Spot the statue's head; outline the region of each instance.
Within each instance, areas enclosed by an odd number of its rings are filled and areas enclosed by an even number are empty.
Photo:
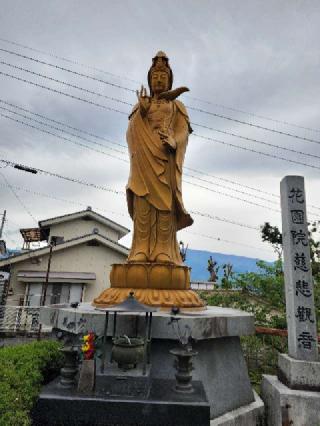
[[[152,60],[152,65],[148,73],[148,83],[150,91],[151,96],[158,93],[158,94],[171,89],[173,82],[173,74],[171,69],[169,65],[169,60],[165,53],[160,50]]]

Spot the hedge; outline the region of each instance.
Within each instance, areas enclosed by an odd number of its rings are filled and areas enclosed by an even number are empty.
[[[58,372],[61,364],[61,354],[59,351],[60,344],[54,341],[41,341],[28,344],[6,347],[0,349],[0,426],[28,426],[32,424],[29,415],[32,407],[40,391],[41,384],[51,378],[53,373]]]

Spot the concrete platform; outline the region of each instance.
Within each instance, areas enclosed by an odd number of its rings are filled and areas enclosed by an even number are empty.
[[[247,369],[240,342],[240,336],[254,334],[254,323],[252,315],[238,310],[216,307],[210,307],[204,311],[182,312],[177,316],[181,334],[190,334],[195,341],[193,347],[199,353],[193,360],[194,365],[193,380],[202,382],[210,405],[210,418],[215,419],[231,411],[247,406],[255,401]],[[151,379],[157,379],[170,380],[175,378],[174,358],[169,351],[177,346],[178,342],[177,327],[171,324],[171,315],[169,311],[158,311],[153,315],[152,326],[151,361]],[[41,322],[56,329],[71,333],[79,341],[78,335],[92,330],[99,335],[103,334],[105,314],[88,304],[82,304],[76,309],[58,305],[41,308]],[[117,315],[117,334],[126,334],[130,336],[137,334],[144,335],[144,316],[140,317],[138,323],[135,316],[128,314]],[[108,336],[112,336],[113,326],[113,315],[110,315],[108,327]],[[108,338],[107,347],[107,353],[110,354],[111,348],[111,338]]]
[[[286,354],[278,354],[278,376],[282,382],[286,384],[289,388],[294,389],[303,390],[320,391],[320,362],[308,361],[302,360],[298,360],[290,357]]]
[[[207,309],[199,311],[182,311],[178,316],[181,329],[185,329],[186,326],[192,328],[192,337],[197,340],[202,340],[214,338],[250,335],[255,333],[253,315],[242,311],[228,308],[214,307],[207,307]],[[71,333],[78,334],[82,334],[89,331],[93,331],[99,335],[103,335],[104,325],[105,313],[97,309],[89,303],[82,303],[75,309],[71,308],[67,305],[54,305],[41,307],[40,316],[41,323],[51,327]],[[152,334],[152,338],[177,340],[176,332],[168,324],[171,317],[170,310],[162,311],[162,310],[153,314]],[[128,314],[118,315],[117,324],[120,334],[123,329],[128,333],[128,325],[132,327],[134,333],[135,321],[135,316]],[[113,326],[112,315],[108,327],[108,335],[112,335]],[[139,328],[142,332],[144,314],[142,314]]]
[[[210,421],[210,426],[259,426],[264,424],[264,403],[256,392],[254,392],[254,402],[227,413],[215,419]]]
[[[276,376],[264,375],[262,383],[262,398],[265,404],[265,408],[267,417],[267,425],[270,426],[294,425],[301,426],[320,426],[320,392],[316,392],[300,390],[294,390],[289,388],[281,382]]]

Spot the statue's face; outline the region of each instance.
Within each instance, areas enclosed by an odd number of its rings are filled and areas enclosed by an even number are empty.
[[[158,71],[154,71],[151,76],[151,84],[152,90],[154,94],[159,94],[169,89],[169,77],[167,73],[166,72]]]

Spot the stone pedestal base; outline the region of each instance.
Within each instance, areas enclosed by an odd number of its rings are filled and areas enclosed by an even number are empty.
[[[142,425],[159,426],[193,426],[197,425],[209,426],[210,422],[209,405],[201,382],[194,382],[195,391],[191,394],[181,395],[173,391],[174,380],[160,380],[154,379],[151,384],[149,397],[132,394],[128,397],[107,395],[105,388],[98,385],[93,394],[87,395],[80,394],[74,389],[63,389],[54,381],[43,387],[38,399],[32,410],[31,415],[33,426],[42,426],[46,425],[57,426],[65,425],[74,426],[102,426],[107,425],[130,426]]]
[[[263,423],[264,415],[264,404],[263,402],[256,392],[253,393],[255,398],[254,402],[231,411],[210,421],[210,426],[255,426],[265,424]]]
[[[262,398],[265,404],[268,426],[296,425],[303,426],[319,426],[320,422],[320,392],[316,392],[300,390],[294,390],[289,388],[284,384],[275,376],[264,375],[262,383]]]
[[[239,336],[254,334],[254,323],[252,315],[238,310],[218,307],[207,307],[206,311],[188,312],[181,311],[175,318],[179,318],[179,326],[182,333],[188,330],[196,341],[192,348],[199,353],[193,360],[194,365],[193,380],[202,382],[209,402],[211,419],[217,419],[225,414],[238,409],[243,410],[255,401],[249,378],[246,363],[243,355]],[[99,335],[104,333],[105,313],[96,309],[90,304],[80,304],[76,310],[66,306],[55,305],[41,308],[40,315],[40,321],[44,324],[63,331],[74,334],[75,342],[79,341],[79,335],[89,330]],[[152,338],[150,352],[151,370],[150,374],[152,379],[167,380],[174,380],[176,372],[170,351],[178,346],[177,335],[177,324],[171,323],[171,313],[166,311],[158,311],[153,314],[152,325]],[[122,314],[117,316],[117,333],[121,335],[125,334],[129,336],[145,335],[144,316],[137,321],[135,316],[131,314]],[[107,333],[107,358],[111,353],[111,347],[113,331],[113,316],[110,314]],[[195,420],[194,425],[203,424]],[[248,420],[247,426],[252,425]]]
[[[133,291],[136,299],[141,303],[153,306],[169,308],[173,306],[177,306],[181,308],[203,308],[204,304],[196,293],[190,289],[190,272],[188,266],[160,263],[125,263],[123,264],[113,264],[110,276],[111,288],[105,290],[93,301],[93,305],[99,307],[104,307],[121,303],[126,299],[131,291]]]
[[[279,354],[278,359],[278,375],[279,379],[291,389],[302,390],[320,391],[320,362],[316,362],[299,360],[290,357],[286,354]]]

